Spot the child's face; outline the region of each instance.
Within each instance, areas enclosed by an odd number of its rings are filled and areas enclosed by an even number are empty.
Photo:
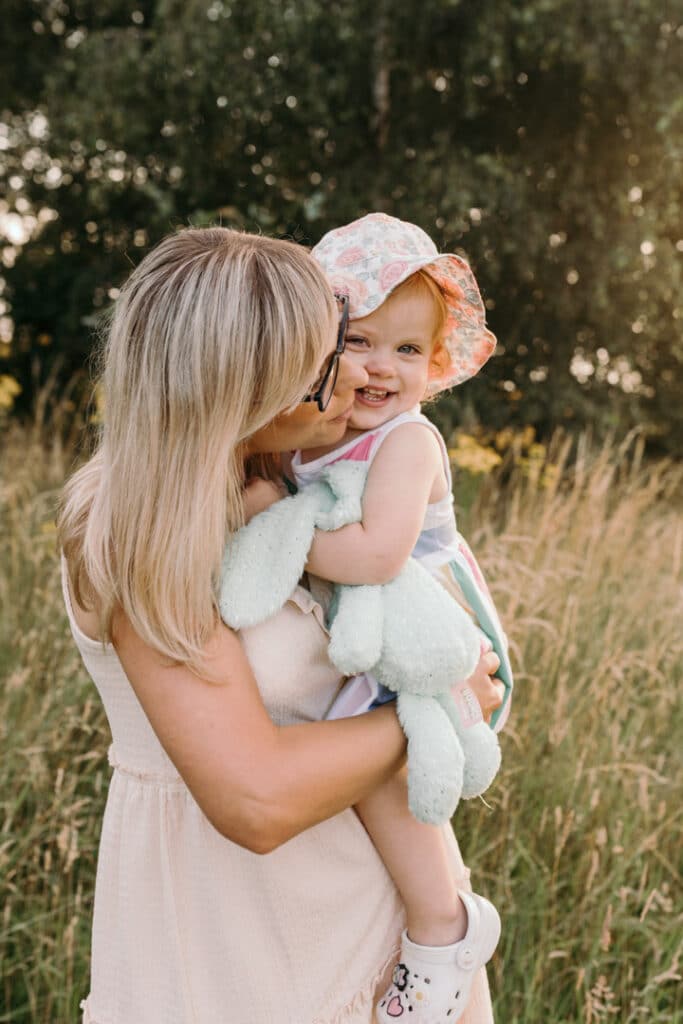
[[[367,385],[356,390],[356,397],[349,425],[353,429],[366,430],[374,428],[399,414],[410,410],[424,398],[435,348],[434,337],[438,321],[435,301],[426,289],[410,288],[393,293],[379,308],[366,317],[350,322],[346,342],[346,353],[367,371],[369,381]]]

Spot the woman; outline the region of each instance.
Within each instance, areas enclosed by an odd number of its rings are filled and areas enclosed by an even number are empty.
[[[341,681],[328,660],[322,608],[299,586],[283,611],[264,624],[234,635],[217,618],[215,591],[227,534],[241,524],[245,461],[249,456],[334,443],[341,437],[363,372],[345,361],[336,305],[321,271],[299,246],[221,229],[187,230],[162,241],[143,261],[123,288],[110,326],[104,371],[105,421],[99,450],[66,487],[59,524],[65,560],[64,592],[74,637],[105,704],[113,738],[110,759],[114,768],[103,826],[94,907],[91,993],[84,1005],[85,1024],[370,1024],[374,990],[396,952],[403,915],[395,889],[351,806],[403,765],[406,743],[391,706],[343,722],[320,722]],[[481,662],[474,683],[485,711],[497,705],[501,695]],[[468,1019],[479,1024],[491,1019],[484,978]],[[464,871],[453,847],[455,870]]]

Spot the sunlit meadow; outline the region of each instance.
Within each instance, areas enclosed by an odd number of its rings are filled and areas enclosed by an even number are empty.
[[[509,633],[518,682],[513,717],[504,737],[504,768],[485,801],[473,801],[457,813],[455,827],[480,891],[492,897],[505,920],[501,946],[490,971],[497,1020],[503,1024],[683,1022],[681,876],[682,759],[683,719],[679,690],[683,676],[681,467],[644,461],[637,440],[596,450],[585,440],[570,452],[559,438],[546,449],[528,437],[460,438],[452,440],[461,523],[488,573]],[[75,1021],[88,985],[88,949],[97,841],[110,770],[107,763],[108,730],[99,701],[71,641],[61,601],[54,527],[54,499],[74,460],[74,439],[60,417],[47,428],[40,418],[33,429],[0,424],[0,649],[2,757],[0,876],[2,888],[0,1022],[47,1024]]]

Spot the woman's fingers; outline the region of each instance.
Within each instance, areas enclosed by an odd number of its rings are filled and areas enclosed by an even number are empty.
[[[503,703],[504,687],[500,681],[489,676],[488,679],[488,684],[484,684],[481,701],[482,714],[486,722],[489,723],[493,713]]]
[[[504,693],[504,686],[494,675],[501,663],[498,657],[492,650],[483,653],[473,673],[465,684],[472,690],[481,708],[482,714],[485,720],[489,721],[493,711],[502,704]],[[456,683],[455,691],[459,687]]]
[[[505,692],[504,684],[498,679],[494,678],[492,681],[493,693],[491,696],[491,706],[490,711],[486,720],[489,721],[493,712],[503,704]]]
[[[247,522],[279,500],[287,495],[285,490],[278,487],[275,483],[261,478],[253,477],[248,482],[243,493],[243,504],[245,521]]]
[[[500,659],[496,653],[492,650],[485,653],[483,657],[487,674],[491,676],[497,671],[500,666]]]
[[[485,653],[482,659],[488,679],[488,685],[484,681],[483,694],[482,713],[485,721],[489,723],[493,713],[502,704],[504,696],[504,685],[494,674],[500,666],[500,657],[492,650]]]

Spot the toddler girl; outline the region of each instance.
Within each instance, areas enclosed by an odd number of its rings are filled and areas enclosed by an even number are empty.
[[[420,228],[382,214],[371,214],[326,235],[311,253],[326,272],[335,292],[349,297],[350,319],[345,352],[361,363],[369,376],[369,384],[358,391],[346,435],[336,447],[294,453],[290,469],[298,487],[306,487],[329,464],[345,458],[370,463],[363,501],[363,521],[329,533],[317,532],[306,568],[317,577],[345,584],[381,584],[395,577],[411,554],[421,562],[473,616],[482,632],[482,649],[492,650],[501,662],[497,673],[507,693],[491,724],[498,730],[507,716],[512,682],[505,637],[480,569],[455,524],[448,452],[439,431],[420,413],[419,402],[474,375],[491,355],[496,341],[485,326],[483,304],[469,265],[453,254],[441,254]],[[377,1019],[384,1024],[404,1016],[415,1024],[456,1022],[465,1010],[474,974],[493,955],[501,924],[495,908],[481,896],[457,891],[450,869],[442,830],[416,821],[408,810],[405,776],[396,776],[356,807],[403,899],[407,917],[400,960],[389,989],[376,1006]],[[366,674],[350,680],[333,706],[329,718],[358,713],[390,697]],[[456,694],[464,724],[481,718],[476,701],[464,686]]]

